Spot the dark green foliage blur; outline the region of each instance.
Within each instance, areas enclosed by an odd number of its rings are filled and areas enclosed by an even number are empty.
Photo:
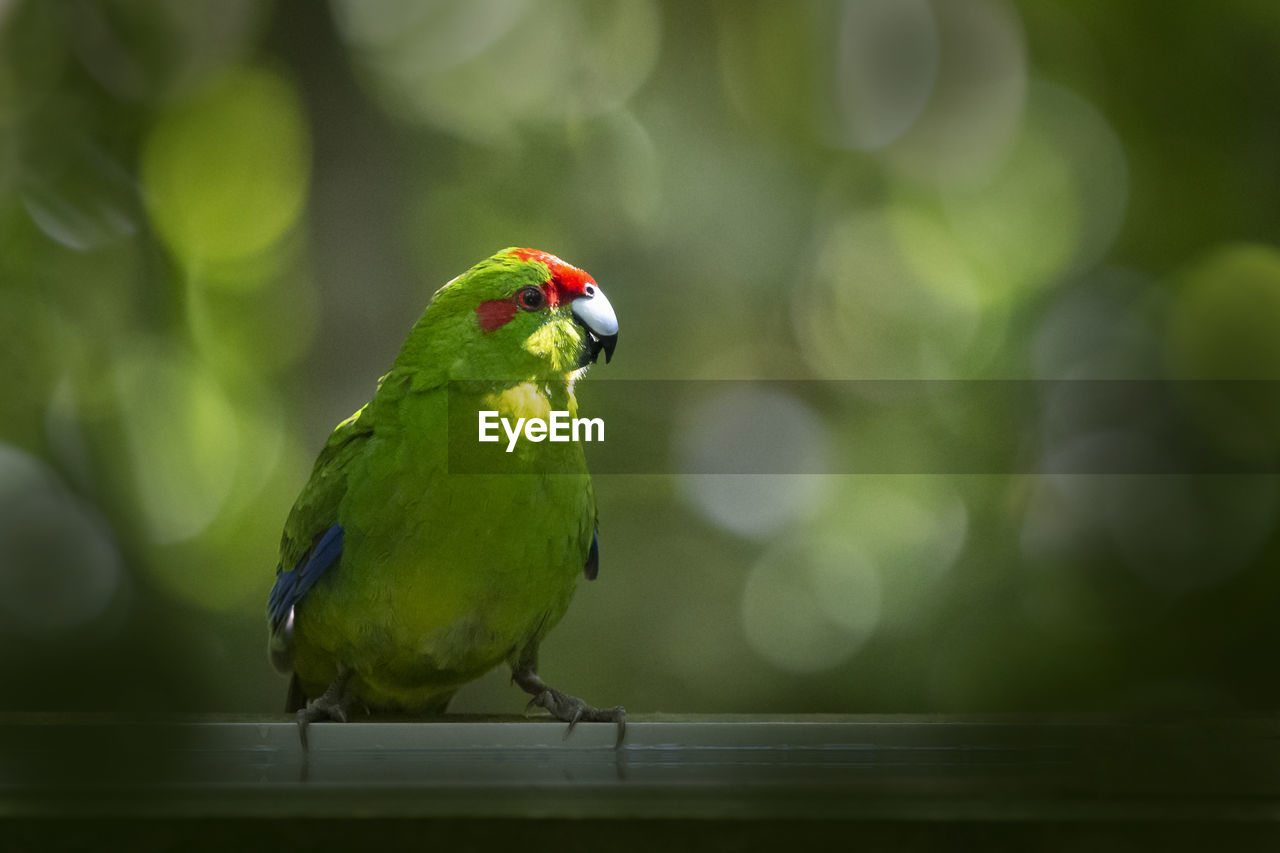
[[[1055,396],[1056,380],[1280,380],[1280,6],[1269,0],[1179,3],[1030,0],[824,0],[817,2],[258,0],[0,0],[0,680],[0,710],[279,711],[285,686],[266,661],[264,612],[282,523],[329,429],[365,402],[435,288],[507,245],[542,247],[589,271],[607,290],[622,323],[618,356],[583,384],[582,405],[620,431],[661,420],[674,434],[671,473],[599,475],[602,565],[542,650],[542,673],[566,690],[636,712],[817,712],[1252,709],[1280,706],[1280,480],[1280,424],[1273,398],[1212,395],[1184,401],[1202,438],[1255,473],[1073,474],[1070,460],[1098,453],[1159,461],[1146,433]],[[1000,412],[978,406],[865,404],[845,395],[849,380],[1031,380],[1044,394],[1036,427],[1011,440]],[[692,476],[718,454],[781,453],[801,470],[841,470],[843,449],[874,445],[919,462],[918,473]],[[623,380],[814,380],[806,393],[747,383],[630,412]],[[949,434],[976,454],[1029,453],[1024,473],[945,473]],[[460,693],[453,710],[518,712],[524,700],[499,671]]]

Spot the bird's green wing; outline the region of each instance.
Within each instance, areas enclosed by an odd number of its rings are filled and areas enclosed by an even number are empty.
[[[371,406],[367,405],[336,427],[318,457],[310,478],[292,509],[284,527],[275,582],[268,601],[268,617],[272,633],[270,648],[272,660],[277,668],[285,673],[291,669],[293,609],[320,576],[341,557],[343,530],[338,517],[339,506],[346,492],[352,462],[363,450],[373,431]]]
[[[366,405],[335,428],[318,457],[309,480],[294,505],[285,523],[280,550],[281,570],[286,571],[297,567],[312,548],[316,539],[338,520],[338,507],[346,491],[351,462],[364,448],[373,431],[372,405]]]

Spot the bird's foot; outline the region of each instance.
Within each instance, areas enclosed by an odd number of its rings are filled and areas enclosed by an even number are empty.
[[[542,707],[555,718],[569,724],[563,736],[566,740],[579,722],[604,722],[615,723],[618,727],[615,748],[620,748],[625,735],[626,725],[626,712],[623,706],[601,709],[594,707],[578,697],[566,694],[548,686],[532,671],[513,673],[513,678],[524,690],[533,695],[526,708]]]
[[[346,722],[351,699],[346,687],[352,672],[344,667],[321,696],[311,701],[297,711],[297,717],[301,746],[305,753],[309,748],[307,731],[310,723],[323,721]]]

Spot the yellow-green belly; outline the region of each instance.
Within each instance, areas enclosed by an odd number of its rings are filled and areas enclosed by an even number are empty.
[[[579,445],[556,445],[555,452],[572,455],[558,462],[557,470],[583,470],[581,474],[446,475],[438,443],[395,434],[376,439],[343,501],[344,546],[340,561],[326,572],[298,606],[295,621],[294,667],[308,696],[320,694],[344,665],[354,671],[350,687],[355,698],[371,710],[439,711],[460,686],[535,645],[563,616],[582,570],[594,526],[594,504]]]

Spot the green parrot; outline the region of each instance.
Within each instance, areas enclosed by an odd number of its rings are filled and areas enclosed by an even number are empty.
[[[625,728],[624,708],[599,709],[546,685],[537,673],[538,645],[566,612],[580,573],[593,580],[599,561],[596,505],[580,442],[519,442],[511,453],[500,453],[500,473],[450,474],[447,467],[482,451],[475,431],[480,411],[496,411],[504,418],[547,418],[551,410],[577,414],[574,383],[603,351],[609,362],[618,338],[617,317],[602,290],[588,274],[543,251],[510,247],[478,264],[436,292],[368,404],[335,428],[284,525],[276,578],[268,603],[270,660],[290,681],[286,710],[297,712],[304,748],[308,722],[346,719],[351,711],[442,713],[458,688],[505,662],[531,702],[573,726],[579,721],[616,722],[620,744]],[[471,424],[470,438],[464,430],[448,431],[452,423]]]

